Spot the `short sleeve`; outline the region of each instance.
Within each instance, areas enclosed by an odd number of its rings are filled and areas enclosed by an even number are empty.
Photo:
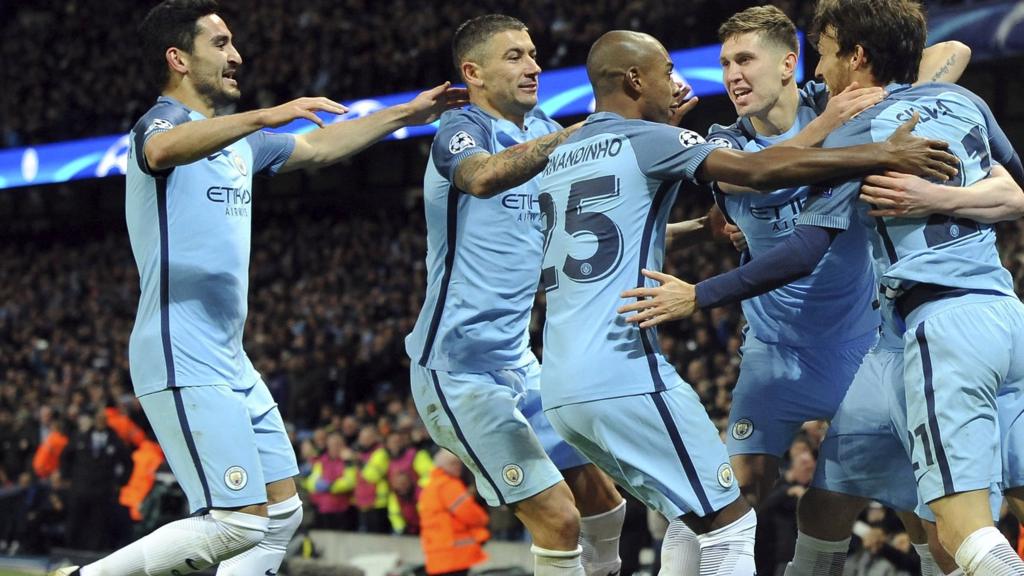
[[[431,157],[438,172],[453,183],[455,171],[460,163],[467,158],[480,153],[492,153],[490,131],[484,119],[475,117],[471,110],[455,110],[444,114],[431,148]]]
[[[152,137],[157,134],[168,131],[179,125],[186,123],[190,121],[188,110],[181,106],[168,102],[161,102],[146,113],[133,127],[132,136],[134,142],[135,156],[139,167],[143,173],[153,176],[164,176],[170,173],[173,168],[157,172],[150,170],[144,151],[145,144]]]
[[[717,124],[713,124],[709,129],[707,139],[708,143],[730,148],[743,151],[749,139],[742,129],[736,124],[729,126],[725,126]]]
[[[250,134],[247,138],[253,153],[253,173],[271,176],[277,173],[290,157],[294,150],[295,144],[295,137],[290,134],[272,133],[261,130]]]
[[[800,97],[802,102],[813,109],[819,115],[824,111],[827,106],[829,99],[829,93],[827,87],[823,82],[808,81],[800,91]]]
[[[829,228],[847,230],[854,223],[861,182],[860,177],[841,182],[812,187],[806,203],[796,223]],[[822,145],[826,148],[834,148],[858,145],[873,142],[870,122],[862,120],[849,122],[828,136]]]
[[[696,181],[696,173],[701,165],[711,152],[726,145],[722,144],[709,144],[697,132],[665,125],[645,122],[640,128],[628,135],[632,147],[640,169],[645,175],[651,178],[668,181],[686,179]]]
[[[965,91],[971,98],[985,118],[988,135],[988,141],[991,154],[994,161],[1004,166],[1018,183],[1024,182],[1024,170],[1021,165],[1021,160],[1005,133],[999,125],[986,102],[975,94]]]

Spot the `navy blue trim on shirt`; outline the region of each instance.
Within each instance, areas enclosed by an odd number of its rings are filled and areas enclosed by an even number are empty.
[[[890,264],[895,264],[898,260],[898,254],[888,231],[887,226],[883,217],[876,217],[875,220],[876,224],[876,228],[881,238],[887,254]]]
[[[450,185],[448,190],[447,207],[447,231],[445,263],[445,270],[441,282],[441,286],[429,328],[423,351],[419,361],[420,366],[426,366],[435,341],[444,310],[454,264],[457,235],[458,205],[461,193],[454,185]]]
[[[705,516],[714,512],[692,460],[687,450],[667,404],[658,391],[650,395],[657,408],[669,436],[692,489],[700,503],[703,511],[697,511],[699,516]]]
[[[662,204],[673,186],[677,185],[677,182],[665,181],[659,187],[652,202],[644,228],[641,242],[639,264],[637,272],[637,286],[644,286],[646,278],[642,272],[647,266],[647,261],[655,223]],[[656,391],[664,391],[666,387],[658,369],[655,345],[651,341],[649,333],[651,329],[639,328],[641,340]]]
[[[204,470],[190,427],[181,394],[181,388],[172,388],[171,391],[174,401],[178,419],[182,431],[183,437],[202,487],[207,510],[213,508],[213,505],[209,485]]]
[[[160,243],[160,319],[162,347],[164,355],[167,383],[167,387],[172,388],[176,386],[175,368],[170,334],[169,319],[169,248],[167,193],[167,178],[162,176],[155,177]]]

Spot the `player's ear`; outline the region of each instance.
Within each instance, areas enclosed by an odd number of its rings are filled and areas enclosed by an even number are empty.
[[[784,81],[788,81],[794,76],[798,60],[798,55],[793,52],[787,52],[782,63],[783,64],[782,77]]]
[[[189,55],[185,52],[175,47],[169,47],[165,53],[165,58],[170,68],[177,73],[184,74],[188,72]]]
[[[638,66],[631,66],[626,71],[623,77],[624,90],[627,95],[633,96],[637,96],[642,93],[643,89],[642,75]]]
[[[479,87],[483,85],[483,80],[480,76],[481,68],[477,63],[470,61],[465,61],[461,63],[460,70],[461,75],[465,83],[469,86],[475,86]]]
[[[856,44],[851,52],[850,58],[851,70],[865,69],[871,64],[862,45]]]

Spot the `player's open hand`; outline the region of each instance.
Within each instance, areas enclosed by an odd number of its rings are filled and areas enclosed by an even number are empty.
[[[944,198],[941,187],[916,176],[893,172],[887,172],[883,175],[869,175],[862,183],[860,199],[874,207],[867,213],[873,217],[902,217],[911,218],[924,217],[934,213],[943,211],[942,203]]]
[[[409,125],[425,124],[430,123],[438,119],[442,113],[450,109],[462,107],[469,103],[468,91],[464,88],[452,88],[450,82],[446,82],[431,89],[422,92],[406,104],[408,111],[406,120]]]
[[[637,313],[626,318],[626,322],[639,323],[641,328],[649,328],[667,321],[690,317],[697,309],[695,287],[670,275],[655,271],[644,269],[642,275],[660,282],[660,286],[654,287],[643,286],[623,292],[621,298],[638,298],[636,302],[622,306],[616,311],[620,314]]]
[[[945,181],[953,177],[958,173],[959,161],[956,156],[948,152],[948,143],[941,140],[927,139],[916,137],[911,133],[921,117],[916,111],[913,117],[897,128],[885,143],[888,152],[889,170],[912,174],[939,181]]]
[[[853,82],[837,95],[830,97],[825,110],[820,117],[826,120],[830,131],[840,126],[861,112],[882,101],[886,95],[882,87],[872,87],[860,88],[858,82]]]
[[[687,101],[686,97],[691,93],[692,89],[689,85],[685,85],[677,81],[679,92],[676,99],[672,105],[669,123],[674,126],[679,126],[684,116],[690,112],[698,104],[699,100],[695,95]]]
[[[323,120],[315,112],[327,112],[340,115],[348,112],[348,108],[327,98],[321,97],[302,97],[274,107],[261,110],[260,119],[261,125],[265,127],[278,127],[300,118],[305,118],[322,128],[324,124]]]

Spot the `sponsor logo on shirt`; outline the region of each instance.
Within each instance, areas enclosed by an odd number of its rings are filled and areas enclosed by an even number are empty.
[[[225,205],[225,216],[239,216],[246,217],[250,216],[249,207],[252,201],[252,194],[248,189],[239,187],[213,186],[206,191],[206,198],[211,202]]]

